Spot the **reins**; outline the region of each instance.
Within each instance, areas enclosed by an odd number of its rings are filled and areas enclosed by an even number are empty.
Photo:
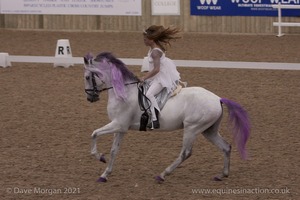
[[[138,85],[138,101],[141,111],[144,111],[141,116],[140,121],[140,126],[139,130],[142,131],[147,131],[147,127],[149,120],[149,114],[151,113],[150,109],[151,105],[151,101],[150,100],[144,93],[144,86]],[[148,103],[148,107],[147,105]]]
[[[142,86],[138,86],[138,91],[139,89],[138,96],[138,100],[141,111],[145,111],[149,110],[151,106],[151,102],[149,98],[144,94],[144,87]],[[143,102],[144,102],[144,98],[148,103],[150,105],[146,108]]]
[[[104,91],[112,89],[114,87],[107,87],[109,88],[104,88],[100,90],[98,90],[99,93]],[[124,84],[125,86],[133,84],[137,84],[141,81],[134,81],[136,82],[128,83]]]
[[[92,82],[93,88],[91,89],[85,89],[85,91],[88,95],[88,92],[93,92],[93,94],[100,93],[104,91],[112,89],[113,87],[104,88],[100,90],[97,89],[97,85],[95,80],[95,76],[100,77],[97,74],[92,72]],[[128,83],[124,84],[125,86],[133,84],[137,84],[141,81],[134,81],[136,82]]]

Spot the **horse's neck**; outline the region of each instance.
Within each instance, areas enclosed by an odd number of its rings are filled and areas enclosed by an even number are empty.
[[[127,124],[132,122],[127,122],[125,121],[132,120],[132,118],[128,118],[128,116],[135,116],[138,112],[140,117],[140,108],[138,104],[138,93],[137,86],[135,85],[127,85],[126,88],[127,99],[125,101],[123,100],[118,99],[113,90],[109,90],[108,95],[108,100],[107,107],[108,115],[110,120],[116,120],[121,122],[119,123],[124,123],[124,120]],[[136,120],[138,119],[133,119]]]
[[[125,85],[125,90],[127,97],[127,99],[125,101],[121,100],[118,99],[114,91],[114,89],[109,90],[108,93],[108,103],[112,103],[117,105],[115,106],[121,105],[123,101],[123,103],[130,102],[134,102],[138,100],[138,92],[137,85],[135,84]]]

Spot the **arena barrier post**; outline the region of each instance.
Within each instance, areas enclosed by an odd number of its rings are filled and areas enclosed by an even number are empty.
[[[277,4],[279,5],[272,5],[273,8],[277,8],[278,10],[278,22],[273,22],[273,26],[278,26],[278,33],[277,37],[280,37],[284,35],[282,32],[282,28],[283,26],[294,27],[300,26],[300,23],[294,22],[282,22],[282,9],[300,9],[300,5],[283,5],[280,3]]]

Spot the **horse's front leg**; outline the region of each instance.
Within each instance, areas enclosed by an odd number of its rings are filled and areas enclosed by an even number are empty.
[[[113,164],[115,160],[115,159],[120,147],[120,145],[125,134],[126,133],[115,133],[114,135],[114,139],[111,150],[110,154],[111,156],[107,167],[103,173],[98,180],[98,182],[105,182],[107,181],[107,177],[112,171]]]
[[[118,132],[122,132],[121,129],[120,124],[119,126],[116,122],[112,121],[112,122],[100,128],[95,130],[92,134],[92,138],[91,153],[93,155],[95,155],[96,159],[102,161],[102,162],[106,162],[104,157],[101,153],[99,154],[97,150],[97,140],[98,136],[104,135],[105,134],[109,134]]]

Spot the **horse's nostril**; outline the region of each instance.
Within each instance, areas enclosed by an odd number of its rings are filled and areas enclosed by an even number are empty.
[[[100,100],[99,96],[95,96],[93,97],[88,97],[87,100],[92,103],[97,101]]]

